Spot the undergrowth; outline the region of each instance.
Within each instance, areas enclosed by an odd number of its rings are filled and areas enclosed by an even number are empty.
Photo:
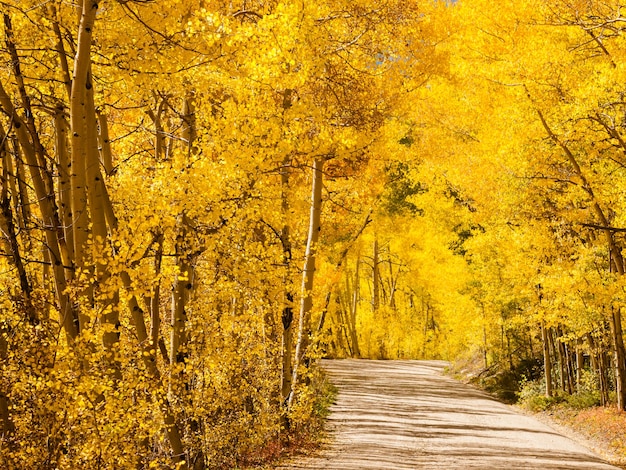
[[[306,455],[318,449],[325,434],[325,419],[330,412],[330,406],[334,403],[337,393],[337,388],[330,383],[324,371],[320,368],[316,368],[312,374],[310,388],[308,393],[310,412],[306,420],[298,420],[292,421],[290,426],[282,431],[279,437],[268,442],[262,447],[247,455],[241,469],[269,469],[280,460],[298,455]]]
[[[545,379],[541,379],[532,381],[522,380],[519,385],[518,400],[519,404],[528,410],[536,412],[541,411],[545,411],[556,405],[561,405],[566,406],[575,410],[582,410],[601,405],[601,396],[598,389],[597,378],[592,372],[584,370],[581,375],[576,392],[571,394],[566,393],[559,389],[555,389],[550,397],[546,396]]]

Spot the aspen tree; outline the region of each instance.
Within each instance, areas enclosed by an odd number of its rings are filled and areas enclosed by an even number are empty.
[[[161,283],[157,282],[147,304],[149,305],[151,321],[150,328],[150,336],[152,345],[155,349],[158,345],[163,357],[169,365],[170,359],[165,342],[160,334],[161,322]],[[159,98],[156,114],[152,109],[148,109],[146,112],[153,122],[154,126],[154,158],[157,162],[165,160],[166,143],[165,140],[165,133],[162,122],[162,117],[165,110],[166,102],[165,98]],[[157,245],[154,258],[154,270],[157,278],[161,273],[164,251],[164,234],[162,228],[158,228],[155,237]],[[103,165],[107,168],[106,161],[110,158],[102,151]],[[102,129],[107,131],[102,131],[103,139],[108,135],[108,129],[103,125]],[[112,161],[107,165],[111,165],[111,173],[112,171]]]
[[[175,279],[174,286],[172,290],[172,329],[170,349],[170,362],[172,365],[177,364],[183,364],[187,353],[185,352],[187,340],[186,328],[187,318],[186,308],[189,297],[193,287],[194,279],[194,274],[191,265],[188,260],[190,256],[190,248],[186,243],[188,235],[187,222],[183,213],[180,220],[179,231],[175,245],[176,263],[179,271]]]
[[[535,109],[549,137],[563,150],[581,183],[582,188],[590,197],[594,211],[604,232],[609,250],[610,258],[609,262],[611,271],[622,277],[625,273],[625,269],[621,249],[616,242],[608,220],[605,213],[595,195],[594,191],[569,147],[554,133],[548,124],[541,110]],[[620,307],[611,305],[611,321],[610,322],[613,341],[617,400],[617,405],[620,410],[626,409],[626,357],[623,336],[623,331]]]
[[[12,418],[10,408],[10,401],[7,395],[7,391],[3,390],[0,393],[0,420],[1,424],[0,431],[0,438],[5,438],[10,436],[15,430],[15,425]],[[8,331],[7,325],[4,321],[0,323],[0,358],[3,362],[7,360],[8,354],[7,336],[9,332]]]
[[[292,261],[292,246],[290,234],[290,227],[288,222],[289,212],[289,202],[288,195],[290,168],[290,159],[287,155],[283,161],[280,168],[281,184],[281,214],[284,220],[280,235],[282,250],[285,273],[284,280],[285,287],[284,298],[284,303],[281,314],[281,322],[283,327],[282,338],[281,385],[281,398],[283,405],[286,405],[291,393],[292,387],[293,365],[292,366],[293,348],[293,330],[292,326],[294,318],[294,295],[290,288],[290,283],[287,278],[290,273],[290,269]]]
[[[191,223],[184,211],[179,216],[175,246],[176,262],[178,273],[175,279],[172,291],[172,321],[170,348],[170,365],[183,367],[188,353],[187,349],[188,335],[186,331],[188,318],[187,313],[187,306],[193,292],[195,273],[193,262],[194,255],[190,240]],[[186,158],[190,159],[198,151],[195,147],[196,132],[195,106],[192,95],[185,98],[182,117],[183,121],[182,136]],[[175,375],[181,375],[182,371],[175,371]]]
[[[16,20],[16,50],[25,57],[22,85],[15,70],[1,69],[0,106],[10,139],[17,138],[28,175],[8,178],[12,203],[19,194],[34,211],[26,218],[13,207],[22,254],[27,241],[20,224],[27,228],[34,245],[23,267],[38,306],[60,313],[41,318],[46,333],[65,320],[66,337],[77,338],[75,349],[60,341],[49,344],[55,362],[33,375],[17,354],[33,350],[18,345],[8,356],[7,393],[17,432],[25,443],[15,458],[36,469],[52,461],[60,468],[162,466],[234,467],[277,438],[280,419],[288,414],[279,406],[306,380],[294,379],[289,342],[296,303],[300,308],[297,362],[308,363],[312,322],[317,319],[313,299],[321,292],[334,294],[323,273],[338,279],[343,248],[360,221],[341,225],[344,239],[313,242],[311,212],[317,201],[307,201],[303,164],[338,147],[333,163],[325,165],[335,180],[325,179],[331,204],[347,211],[318,210],[318,220],[340,220],[355,202],[379,191],[378,176],[386,150],[385,125],[402,119],[404,94],[441,66],[434,44],[447,34],[424,19],[433,5],[418,8],[394,1],[381,7],[375,2],[305,4],[249,2],[242,8],[222,2],[107,2],[95,13],[95,2],[42,5],[33,0],[8,0],[8,11]],[[355,301],[349,318],[344,315],[353,354],[358,354],[360,317]],[[185,393],[168,394],[168,385],[180,385],[169,360],[185,355]],[[182,131],[177,125],[175,104],[189,98],[190,82],[196,91],[193,111],[184,103]],[[192,157],[187,159],[177,143],[189,128],[195,128]],[[19,291],[19,279],[0,275],[1,292]],[[48,259],[55,285],[57,307],[44,279]],[[277,118],[287,90],[293,90],[284,121]],[[13,324],[15,344],[29,328],[23,323]],[[312,412],[295,410],[293,418],[306,421]],[[13,55],[6,47],[0,53],[13,68]],[[172,306],[167,306],[162,291],[172,288]],[[322,188],[322,161],[313,177]],[[294,397],[307,407],[310,393]],[[18,167],[22,157],[13,152],[11,164]],[[185,288],[193,280],[193,305]],[[151,114],[145,115],[146,103],[156,102]],[[282,320],[285,346],[277,336]],[[169,324],[170,311],[182,328]],[[305,272],[290,267],[302,260]],[[173,348],[165,353],[164,334]],[[65,137],[68,115],[72,136]],[[39,254],[44,245],[50,256]]]
[[[26,174],[18,143],[15,138],[11,139],[7,136],[7,145],[10,144],[7,150],[14,158],[7,158],[6,163],[8,173],[10,191],[13,196],[14,210],[17,217],[19,227],[23,230],[26,241],[25,245],[27,249],[31,250],[31,238],[26,231],[32,226],[32,216],[31,203],[26,182]]]
[[[298,333],[295,348],[293,368],[292,388],[289,398],[289,408],[291,408],[300,376],[299,366],[305,365],[308,369],[306,354],[311,340],[311,333],[310,318],[313,307],[313,292],[316,264],[316,254],[321,228],[321,219],[324,157],[319,157],[314,160],[312,170],[312,181],[309,226],[302,278],[300,307],[298,325]]]
[[[359,273],[361,260],[358,254],[355,266],[354,279],[353,292],[350,300],[349,319],[349,325],[350,336],[352,341],[354,354],[358,357],[362,357],[361,356],[357,334],[357,324],[356,320],[358,307],[360,299],[360,277]]]
[[[9,255],[11,260],[17,271],[21,290],[23,298],[26,316],[29,322],[36,324],[40,322],[39,313],[34,309],[32,297],[33,293],[31,284],[26,271],[14,221],[14,216],[11,204],[11,196],[16,197],[15,193],[11,194],[9,186],[9,175],[8,171],[10,167],[9,162],[11,157],[8,147],[8,139],[2,125],[0,123],[0,161],[2,165],[2,174],[0,184],[0,229],[6,245],[6,251]]]
[[[106,289],[109,277],[106,264],[98,260],[106,250],[109,237],[105,213],[105,185],[100,169],[100,162],[98,146],[98,123],[94,98],[94,86],[91,68],[91,44],[98,6],[97,2],[83,1],[78,30],[78,42],[74,65],[70,103],[70,115],[72,138],[71,169],[70,182],[72,194],[72,211],[74,254],[77,270],[83,270],[95,279],[102,289]],[[103,301],[103,312],[100,319],[104,327],[102,339],[107,358],[112,368],[111,373],[115,380],[121,379],[120,366],[114,358],[114,349],[119,340],[119,328],[118,297],[115,292],[105,294]],[[95,293],[90,281],[84,291],[89,301]],[[82,315],[80,328],[84,329],[89,323],[88,315]],[[91,253],[86,252],[89,235],[91,235]],[[95,260],[95,267],[90,266]]]
[[[45,231],[46,240],[53,268],[56,291],[60,309],[61,321],[70,342],[75,339],[78,333],[77,323],[78,319],[76,312],[69,299],[67,292],[67,284],[66,269],[70,267],[70,262],[65,245],[65,240],[58,238],[58,229],[61,225],[53,202],[50,198],[42,174],[42,168],[39,164],[36,154],[36,146],[31,143],[31,136],[24,123],[17,113],[4,87],[0,83],[0,106],[7,115],[11,116],[12,124],[16,131],[21,150],[26,158],[40,210],[47,227]]]
[[[78,42],[73,66],[70,105],[71,143],[72,149],[70,167],[71,194],[72,198],[71,211],[72,218],[74,265],[77,271],[92,275],[87,265],[88,257],[86,251],[89,234],[90,215],[88,209],[88,199],[87,186],[88,182],[87,169],[91,167],[91,162],[90,153],[94,150],[90,138],[94,137],[95,129],[90,128],[94,117],[91,113],[96,111],[91,106],[90,94],[93,88],[91,73],[91,47],[93,40],[94,25],[98,8],[98,3],[92,0],[84,0],[79,10]],[[81,314],[79,321],[80,330],[86,328],[89,319],[85,314]],[[92,288],[88,285],[84,292],[89,300],[92,296]]]
[[[182,468],[186,468],[186,454],[181,433],[164,386],[157,362],[155,345],[151,342],[146,325],[143,311],[135,295],[130,294],[127,300],[135,333],[140,347],[142,361],[151,379],[155,381],[155,386],[152,390],[152,399],[158,405],[163,417],[165,431],[167,435],[172,449],[174,462],[178,462]],[[127,271],[121,271],[120,276],[126,291],[132,292],[132,280]],[[119,228],[119,222],[110,206],[106,212],[112,215],[108,220],[111,230],[116,232]]]
[[[380,261],[379,257],[380,255],[378,241],[376,238],[373,245],[372,266],[372,299],[371,303],[373,312],[375,315],[378,311],[380,306],[380,271],[379,267]]]
[[[100,153],[100,161],[107,176],[111,176],[114,170],[112,153],[109,133],[109,129],[107,115],[101,111],[96,111],[98,124],[98,141]]]
[[[58,173],[57,182],[57,187],[60,217],[62,224],[64,237],[70,259],[74,259],[74,247],[72,209],[71,184],[71,177],[69,171],[71,167],[67,138],[68,126],[61,109],[55,115],[54,119],[55,129],[55,148],[57,159],[57,169]]]

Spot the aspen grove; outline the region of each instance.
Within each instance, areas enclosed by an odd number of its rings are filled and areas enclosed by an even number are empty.
[[[479,362],[483,370],[515,372],[540,383],[544,395],[594,393],[602,404],[626,410],[626,357],[622,332],[626,279],[622,250],[626,228],[626,81],[626,5],[611,0],[525,1],[275,0],[0,0],[0,458],[0,467],[10,469],[240,468],[265,462],[308,429],[318,413],[323,379],[317,366],[320,357],[427,358]]]

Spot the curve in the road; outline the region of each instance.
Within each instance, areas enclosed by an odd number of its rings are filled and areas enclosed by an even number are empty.
[[[353,470],[474,469],[491,470],[532,469],[542,470],[566,469],[605,470],[618,468],[604,462],[590,451],[535,419],[515,412],[513,408],[496,401],[486,394],[442,374],[445,364],[441,361],[398,361],[334,360],[324,362],[323,366],[338,389],[338,396],[329,416],[330,442],[317,456],[297,460],[281,465],[280,470],[314,469]]]

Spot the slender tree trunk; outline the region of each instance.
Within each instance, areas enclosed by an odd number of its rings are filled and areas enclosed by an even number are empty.
[[[586,337],[590,353],[590,362],[591,368],[596,374],[598,370],[598,352],[596,348],[595,343],[591,334],[587,333]]]
[[[289,399],[292,391],[293,365],[293,330],[294,308],[294,296],[291,282],[292,250],[289,220],[290,215],[289,196],[289,187],[291,159],[289,155],[283,159],[280,167],[281,185],[281,213],[283,221],[280,237],[282,249],[284,297],[281,315],[282,331],[281,380],[281,401],[283,409],[282,423],[285,427],[289,426],[287,415]],[[288,93],[285,104],[285,109],[291,106]]]
[[[163,358],[167,364],[171,364],[169,355],[165,341],[160,335],[161,321],[161,284],[159,280],[155,286],[148,303],[150,310],[151,320],[150,335],[152,347],[159,349]],[[165,141],[162,123],[161,119],[165,101],[161,100],[156,113],[149,109],[147,113],[153,121],[155,132],[155,150],[154,159],[158,162],[164,160]],[[155,235],[155,239],[157,246],[154,259],[154,264],[155,278],[158,279],[161,269],[163,255],[164,235],[160,228]],[[110,150],[101,152],[101,156],[105,170],[110,175],[113,171],[113,162]],[[105,119],[100,126],[101,139],[104,146],[109,138],[108,127]],[[105,115],[100,115],[101,120]]]
[[[93,86],[87,90],[87,102],[86,111],[88,115],[86,120],[87,130],[86,134],[88,147],[85,172],[87,177],[87,193],[91,218],[92,248],[90,259],[98,260],[104,255],[112,255],[108,243],[108,234],[105,210],[106,201],[104,196],[105,184],[100,168],[100,161],[98,148],[97,123],[97,116],[94,101]],[[102,338],[104,349],[115,380],[121,379],[121,366],[115,359],[115,353],[120,336],[119,327],[119,297],[117,292],[107,293],[110,276],[106,261],[96,261],[95,265],[96,277],[98,284],[105,295],[98,299],[105,304],[101,307],[103,312],[100,316],[101,323],[104,327]]]
[[[166,101],[165,99],[160,99],[156,112],[150,109],[146,112],[153,122],[155,137],[154,146],[155,150],[154,154],[156,162],[162,161],[167,158],[167,148],[165,138],[165,134],[163,126],[163,112],[165,107]]]
[[[599,365],[598,373],[600,382],[601,402],[602,406],[607,406],[609,402],[610,398],[608,371],[610,366],[608,363],[609,362],[607,353],[603,350],[599,350],[599,354],[598,367]]]
[[[310,317],[313,305],[313,294],[316,252],[321,226],[322,191],[324,159],[315,159],[313,167],[313,176],[309,230],[307,240],[301,290],[301,300],[297,340],[295,350],[291,391],[289,398],[288,408],[291,410],[299,375],[298,367],[304,362],[309,344],[311,331],[310,324]]]
[[[554,328],[548,328],[548,341],[550,354],[552,361],[553,383],[554,387],[562,389],[562,377],[560,373],[561,369],[560,366],[559,356],[559,352],[557,346],[555,342],[555,333]]]
[[[378,312],[380,304],[380,287],[379,248],[378,239],[375,239],[373,247],[372,268],[372,310],[375,314]]]
[[[189,233],[190,222],[184,210],[179,217],[179,224],[176,245],[176,261],[178,273],[175,279],[172,291],[172,304],[170,354],[170,365],[179,367],[172,376],[170,391],[174,390],[181,385],[182,369],[187,357],[187,349],[188,335],[186,330],[188,319],[187,315],[188,303],[192,295],[194,285],[195,271],[192,260],[193,256]],[[187,159],[197,152],[194,146],[196,136],[195,119],[195,106],[192,94],[184,100],[182,136],[186,146]]]
[[[283,328],[282,341],[282,363],[281,386],[281,393],[282,401],[286,404],[291,393],[293,372],[293,365],[292,361],[293,351],[293,333],[292,329],[293,317],[293,294],[287,290],[285,293],[285,304],[281,315]]]
[[[550,354],[549,341],[549,335],[550,337],[549,329],[543,323],[541,326],[541,332],[543,348],[544,366],[545,392],[546,397],[553,397],[552,376],[552,363]]]
[[[55,287],[60,310],[60,321],[63,326],[70,344],[77,337],[77,314],[69,300],[67,292],[67,279],[66,274],[72,271],[66,269],[71,266],[64,239],[58,235],[62,228],[54,201],[54,199],[48,191],[36,151],[39,146],[34,146],[31,141],[31,135],[23,121],[18,115],[6,91],[0,82],[0,107],[12,120],[12,124],[16,132],[20,146],[26,159],[41,214],[44,222],[46,242],[49,251],[54,273]]]
[[[5,163],[7,171],[8,187],[13,203],[13,210],[15,215],[17,226],[22,235],[22,240],[25,252],[31,252],[33,248],[30,230],[32,218],[31,204],[27,186],[24,165],[21,156],[19,145],[16,139],[6,135],[7,143],[6,141],[5,149],[7,156]]]
[[[5,439],[15,431],[15,426],[11,415],[9,399],[6,394],[8,390],[0,390],[0,438]],[[8,354],[8,346],[5,338],[7,327],[6,323],[0,321],[0,361],[6,361]]]
[[[513,358],[513,354],[511,346],[511,342],[510,333],[506,328],[505,326],[506,347],[507,354],[509,365],[509,370],[512,371],[514,370]]]
[[[483,343],[483,358],[485,371],[489,367],[488,360],[488,349],[487,326],[486,312],[485,308],[484,303],[481,302],[482,323]]]
[[[69,257],[74,260],[74,246],[73,231],[71,187],[70,174],[71,162],[69,154],[67,136],[68,126],[61,110],[55,114],[55,143],[58,169],[57,186],[59,205],[60,218],[63,226],[63,233],[67,247]]]
[[[353,292],[350,307],[349,319],[351,339],[353,345],[354,357],[361,358],[361,353],[357,334],[356,321],[358,306],[360,299],[360,256],[357,256],[355,267]]]
[[[552,330],[554,334],[553,342],[559,367],[559,379],[560,387],[563,392],[567,392],[566,375],[567,377],[566,368],[566,361],[564,352],[563,343],[561,340],[560,327],[557,327]]]
[[[569,343],[561,341],[563,351],[563,355],[565,364],[565,378],[566,392],[571,395],[573,392],[573,386],[574,382],[573,377],[573,365],[572,360],[571,349]],[[562,330],[561,332],[561,338],[562,336]]]
[[[153,348],[155,348],[159,345],[161,317],[160,316],[160,303],[161,299],[160,290],[160,283],[157,282],[148,303],[149,303],[151,319],[150,336]],[[163,233],[161,231],[155,236],[157,245],[154,261],[155,276],[157,279],[160,273],[163,255],[163,244],[164,240]],[[169,363],[169,357],[167,354],[166,357]]]
[[[582,373],[584,367],[583,358],[582,340],[578,340],[576,347],[576,391],[579,392],[581,391],[581,387]]]
[[[57,17],[57,11],[56,7],[53,3],[49,3],[48,6],[53,28],[57,42],[55,46],[59,60],[62,79],[66,89],[68,99],[71,99],[72,78],[71,77],[69,64],[67,58],[68,56],[65,47],[63,37]]]
[[[389,280],[390,286],[389,300],[388,304],[395,312],[396,308],[396,297],[397,285],[401,270],[399,266],[398,269],[394,274],[393,268],[393,264],[391,258],[388,261],[389,266],[390,282]]]
[[[617,406],[619,410],[626,410],[626,357],[623,336],[623,329],[621,315],[621,309],[617,306],[611,305],[611,309],[609,322],[612,339],[614,356],[613,359],[615,375],[615,387],[617,400]],[[620,247],[616,244],[613,231],[608,230],[604,230],[609,248],[610,270],[622,277],[625,273],[625,267]],[[598,203],[594,201],[594,207],[602,225],[608,227],[609,223]]]
[[[429,320],[428,315],[428,311],[427,302],[425,298],[423,291],[420,297],[421,310],[423,314],[423,330],[422,328],[423,338],[421,356],[421,358],[426,358],[427,341],[428,329],[428,322]],[[486,348],[483,348],[484,355],[485,369],[486,367]]]
[[[354,354],[350,338],[349,327],[349,320],[346,318],[349,314],[346,308],[345,302],[341,302],[341,300],[337,299],[339,304],[336,308],[337,316],[337,342],[343,353],[347,353],[347,357],[354,357]],[[345,347],[344,344],[344,338],[345,340]]]
[[[623,336],[621,324],[621,309],[616,306],[611,306],[611,328],[613,339],[613,356],[615,372],[617,406],[619,410],[625,410],[626,408],[625,358],[624,349]]]
[[[107,176],[113,175],[113,161],[107,117],[103,112],[97,112],[98,130],[98,141],[100,153],[100,160]]]
[[[89,220],[87,187],[88,181],[87,170],[91,168],[89,153],[94,151],[90,140],[95,133],[94,123],[96,111],[91,109],[93,104],[89,97],[93,90],[93,84],[90,73],[91,65],[91,52],[92,38],[98,5],[95,0],[84,0],[80,16],[77,47],[74,63],[70,103],[71,142],[72,146],[70,169],[71,193],[72,197],[71,208],[74,248],[74,264],[78,272],[89,271],[86,249],[89,235]],[[79,318],[79,331],[85,329],[89,321],[89,316],[81,314]],[[91,286],[86,286],[82,293],[91,301],[93,294]],[[96,222],[101,228],[101,218]]]
[[[176,244],[176,264],[178,268],[178,274],[175,279],[172,294],[172,317],[170,351],[170,364],[174,365],[176,364],[181,365],[185,362],[187,355],[186,347],[187,341],[186,322],[187,324],[187,304],[193,288],[193,270],[189,260],[190,256],[189,249],[187,245],[187,224],[182,215],[179,235]]]
[[[596,342],[591,334],[586,335],[587,340],[591,354],[591,366],[598,379],[599,383],[601,401],[601,405],[604,406],[608,403],[608,388],[607,384],[605,362],[604,357],[604,353]]]

